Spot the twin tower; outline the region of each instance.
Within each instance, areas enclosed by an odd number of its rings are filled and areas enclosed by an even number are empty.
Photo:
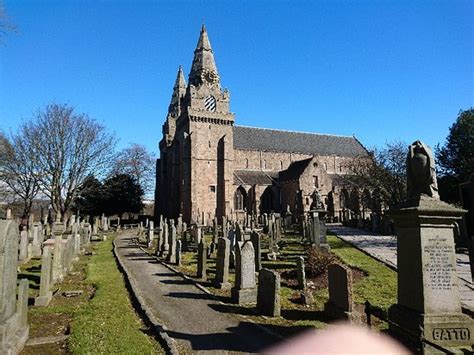
[[[163,137],[159,144],[160,154],[156,168],[155,215],[163,215],[169,218],[176,218],[182,213],[184,221],[196,221],[215,216],[220,217],[229,213],[232,196],[233,162],[234,158],[233,139],[234,116],[229,109],[230,96],[228,91],[221,88],[220,80],[206,28],[203,26],[200,34],[187,84],[181,67],[179,68],[166,120],[163,126]]]

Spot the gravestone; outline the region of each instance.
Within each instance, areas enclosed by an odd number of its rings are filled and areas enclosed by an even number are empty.
[[[219,238],[218,243],[217,251],[216,270],[215,280],[214,281],[215,287],[223,289],[225,288],[229,288],[230,284],[228,280],[229,274],[229,265],[230,243],[227,238]]]
[[[54,244],[53,266],[52,269],[52,277],[53,283],[61,282],[63,278],[63,259],[62,255],[63,253],[63,249],[62,236],[60,235],[55,235]]]
[[[165,221],[163,231],[164,232],[163,239],[160,252],[160,256],[165,257],[167,256],[169,248],[169,228],[167,223]]]
[[[319,213],[315,211],[311,211],[311,222],[312,226],[311,237],[311,244],[317,247],[321,246],[320,245],[320,226]]]
[[[20,232],[19,254],[18,258],[21,264],[28,262],[28,235],[26,230],[24,230]]]
[[[257,310],[263,315],[269,316],[273,317],[280,316],[280,276],[277,272],[267,269],[262,269],[259,273],[258,280],[257,303]]]
[[[29,331],[26,322],[26,317],[28,290],[28,281],[20,281],[19,296],[18,302],[16,297],[17,283],[18,251],[19,238],[18,225],[14,220],[0,220],[0,273],[2,282],[0,282],[0,354],[17,354],[22,350],[28,338]]]
[[[159,256],[161,251],[161,247],[163,243],[164,229],[163,224],[160,224],[160,226],[158,234],[158,238],[157,243],[155,255]]]
[[[352,299],[352,273],[350,269],[342,265],[337,264],[333,264],[328,267],[328,279],[329,299],[324,308],[326,313],[330,316],[337,319],[352,319],[353,302]]]
[[[469,346],[473,343],[474,323],[470,317],[462,313],[457,273],[453,231],[453,223],[460,220],[465,211],[440,201],[437,189],[434,160],[431,149],[419,141],[415,141],[410,147],[407,159],[407,181],[408,199],[389,211],[394,222],[397,235],[398,302],[389,308],[389,319],[397,326],[390,326],[395,333],[400,328],[410,331],[415,342],[422,336],[427,340],[443,347]],[[427,352],[432,350],[425,348]]]
[[[259,233],[255,232],[254,230],[251,234],[251,242],[252,242],[255,254],[255,272],[259,272],[261,268],[261,241]]]
[[[178,240],[176,243],[176,265],[180,266],[182,261],[182,244],[181,240]]]
[[[298,256],[297,259],[296,273],[297,273],[298,288],[300,289],[304,289],[306,284],[305,273],[305,268],[304,259],[302,256]]]
[[[201,240],[201,242],[198,247],[198,262],[197,277],[204,281],[207,281],[207,246],[204,240]]]
[[[38,223],[34,223],[32,226],[32,238],[33,236],[32,245],[32,257],[40,257],[41,255],[41,249],[40,230]]]
[[[50,302],[52,298],[51,284],[52,278],[52,261],[51,248],[45,247],[43,250],[42,260],[41,264],[41,268],[40,285],[39,296],[35,298],[35,306],[47,306]]]
[[[171,229],[170,235],[169,238],[169,245],[167,258],[166,260],[171,263],[174,264],[176,263],[176,241],[177,243],[176,236],[176,228],[174,224],[172,224],[170,229]]]
[[[218,222],[217,217],[214,217],[213,222],[213,244],[217,244],[218,236]]]
[[[241,248],[239,247],[236,248],[235,282],[235,286],[231,290],[232,302],[239,304],[252,303],[256,302],[257,293],[256,289],[255,272],[255,252],[251,241],[246,241]]]
[[[9,208],[7,208],[6,213],[6,220],[11,220],[12,218],[12,210]]]

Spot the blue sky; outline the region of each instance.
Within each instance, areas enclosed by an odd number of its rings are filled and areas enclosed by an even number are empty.
[[[223,85],[231,91],[231,110],[236,113],[236,124],[344,135],[356,135],[366,147],[382,146],[387,141],[421,139],[432,146],[443,142],[459,111],[474,106],[473,35],[474,11],[472,1],[355,1],[111,1],[45,1],[8,0],[3,2],[12,22],[18,26],[18,34],[9,34],[0,47],[0,130],[15,130],[19,123],[50,102],[68,103],[106,125],[120,140],[118,149],[134,142],[143,144],[156,153],[178,66],[182,64],[188,75],[202,22],[206,24]]]

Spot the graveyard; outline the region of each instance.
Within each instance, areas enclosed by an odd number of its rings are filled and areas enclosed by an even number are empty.
[[[474,4],[466,0],[443,2],[318,2],[118,1],[7,1],[0,3],[1,93],[0,122],[0,355],[68,354],[474,354],[474,116],[472,84],[472,29]]]

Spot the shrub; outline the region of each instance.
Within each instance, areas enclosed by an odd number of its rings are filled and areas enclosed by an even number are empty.
[[[316,277],[323,274],[327,271],[329,265],[335,263],[337,260],[337,258],[326,250],[312,246],[307,251],[307,255],[306,272],[309,277]]]

